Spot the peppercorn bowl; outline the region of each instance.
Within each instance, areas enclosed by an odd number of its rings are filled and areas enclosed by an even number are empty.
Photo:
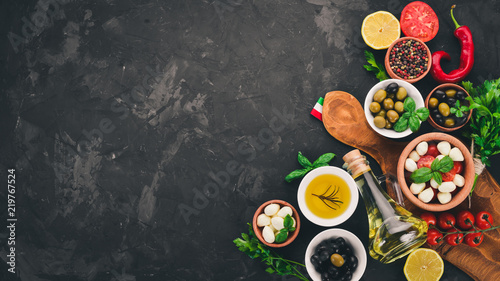
[[[448,134],[436,132],[437,133],[428,133],[420,136],[411,141],[404,149],[399,158],[397,166],[397,178],[402,191],[406,198],[414,205],[425,210],[435,212],[440,212],[449,210],[457,206],[465,200],[469,194],[472,188],[475,176],[474,165],[472,155],[464,144],[458,139]],[[443,159],[441,155],[449,156],[453,161],[453,168],[447,172],[439,172],[442,178],[442,183],[436,186],[437,182],[433,182],[434,178],[434,173],[431,180],[422,184],[419,188],[417,184],[413,185],[410,176],[414,171],[409,170],[410,166],[414,165],[416,170],[426,166],[431,173],[434,169],[438,170],[440,164],[434,163],[436,159]],[[440,203],[438,198],[441,191],[443,195],[452,196],[444,203]],[[423,197],[423,191],[430,193],[431,199],[427,201]],[[450,181],[457,185],[451,190],[444,190],[449,188],[449,184],[443,185]],[[457,153],[463,156],[458,159],[454,158]],[[454,179],[460,174],[460,179],[460,183]],[[423,148],[419,147],[423,144]],[[442,147],[439,146],[443,143]]]
[[[364,111],[367,122],[374,131],[383,136],[388,138],[397,139],[406,137],[413,133],[409,126],[404,131],[400,132],[395,131],[392,127],[404,112],[404,107],[402,110],[397,108],[403,106],[404,101],[407,97],[411,97],[414,100],[416,109],[420,108],[425,106],[423,97],[416,87],[406,81],[398,79],[386,79],[373,86],[367,94],[364,103]],[[406,93],[405,97],[398,96],[398,93],[392,96],[386,90],[395,83],[397,85],[399,93],[399,88],[403,88]],[[373,109],[373,104],[379,102],[378,111]],[[378,124],[381,119],[376,117],[381,116],[384,118],[383,124]],[[379,98],[380,90],[386,91],[387,92],[380,97]],[[385,104],[388,99],[389,101],[389,108]]]
[[[253,218],[252,223],[252,227],[255,234],[258,239],[264,244],[270,247],[277,248],[284,247],[288,245],[294,241],[298,235],[301,225],[300,219],[299,215],[297,211],[292,205],[287,202],[282,200],[274,199],[275,200],[270,200],[262,204],[256,211]],[[271,205],[278,205],[280,209],[273,214],[269,214],[269,219],[276,217],[283,216],[279,214],[279,210],[289,208],[292,217],[294,221],[294,226],[295,230],[288,232],[288,235],[285,241],[281,243],[271,243],[267,242],[265,238],[263,233],[266,226],[259,226],[260,222],[259,215],[265,214],[266,208]],[[276,234],[276,229],[272,229],[275,233],[272,234]]]
[[[465,125],[470,119],[473,109],[465,111],[464,109],[469,106],[469,102],[465,99],[470,95],[465,89],[458,85],[451,83],[446,83],[438,86],[430,92],[425,101],[425,105],[429,110],[430,114],[428,120],[433,127],[444,132],[451,132],[459,129],[465,126]]]
[[[420,39],[413,37],[402,37],[393,42],[388,49],[385,58],[385,67],[388,74],[391,78],[404,80],[409,83],[414,83],[425,77],[429,72],[431,68],[432,58],[431,52],[427,45]]]

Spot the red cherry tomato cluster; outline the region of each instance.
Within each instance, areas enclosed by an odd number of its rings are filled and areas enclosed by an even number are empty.
[[[459,212],[456,216],[450,213],[446,212],[439,214],[437,218],[433,213],[422,213],[421,217],[428,225],[429,229],[427,233],[427,242],[431,245],[439,245],[443,240],[448,244],[454,246],[461,244],[463,242],[472,247],[476,247],[482,243],[484,236],[483,232],[493,229],[499,228],[500,226],[493,226],[493,219],[490,213],[483,211],[479,212],[474,216],[470,211],[464,210]]]

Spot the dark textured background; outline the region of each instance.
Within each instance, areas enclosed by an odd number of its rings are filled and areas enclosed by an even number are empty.
[[[15,168],[17,179],[17,279],[24,281],[53,280],[293,280],[268,275],[260,262],[251,260],[236,249],[231,241],[246,230],[256,208],[268,199],[283,199],[295,205],[298,181],[289,184],[283,181],[285,174],[299,167],[295,157],[300,150],[311,160],[326,152],[337,153],[332,165],[342,166],[341,156],[351,149],[330,136],[319,121],[308,114],[319,97],[332,90],[345,90],[363,102],[366,93],[378,80],[363,69],[365,45],[359,32],[364,16],[379,10],[388,10],[398,17],[407,1],[290,0],[282,1],[212,0],[158,1],[137,0],[77,1],[68,0],[22,1],[3,0],[0,9],[1,90],[0,105],[0,176],[5,179],[7,168]],[[477,83],[499,77],[500,5],[498,1],[455,1],[458,6],[454,14],[459,22],[470,26],[476,43],[476,63],[467,79]],[[453,57],[446,70],[458,67],[459,48],[449,14],[450,1],[432,1],[431,5],[439,16],[440,28],[436,38],[427,44],[433,50],[447,49]],[[311,224],[303,217],[301,233],[295,243],[277,252],[294,260],[303,261],[307,243],[324,228]],[[404,259],[384,266],[369,257],[365,280],[403,280]],[[367,217],[361,200],[355,214],[340,227],[354,232],[366,245],[368,240]],[[447,263],[442,280],[470,280],[460,270]],[[429,76],[415,84],[424,96],[438,84]],[[3,261],[0,266],[0,280],[14,279]],[[6,229],[2,227],[0,257],[6,259]],[[6,188],[0,188],[1,207],[6,204]],[[498,170],[500,163],[497,156],[489,170]],[[43,3],[51,3],[52,14],[43,10]],[[385,51],[375,51],[378,61],[382,60]],[[194,214],[183,216],[180,209],[190,209]],[[1,208],[1,221],[6,221],[6,208]],[[427,123],[419,133],[433,131]],[[30,20],[38,25],[28,27]]]

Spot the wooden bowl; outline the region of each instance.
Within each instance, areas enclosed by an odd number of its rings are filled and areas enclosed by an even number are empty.
[[[466,199],[472,188],[475,176],[474,164],[472,156],[467,148],[460,140],[450,135],[443,133],[427,133],[416,138],[407,145],[400,156],[397,167],[397,177],[403,193],[411,203],[420,208],[428,211],[439,212],[450,210],[458,205]],[[463,176],[465,179],[465,184],[452,198],[450,202],[446,204],[434,203],[424,203],[411,192],[405,178],[405,162],[409,155],[421,141],[433,141],[437,142],[444,141],[448,141],[452,146],[460,149],[464,157],[464,169]]]
[[[283,247],[289,245],[298,235],[301,225],[300,218],[296,209],[289,203],[282,200],[275,199],[266,202],[261,205],[256,211],[253,218],[252,224],[254,233],[259,240],[264,244],[270,247],[277,248]],[[282,243],[267,243],[264,239],[262,235],[262,231],[263,227],[257,227],[257,218],[260,214],[264,213],[264,208],[273,203],[279,204],[281,208],[287,206],[291,208],[293,212],[293,217],[296,222],[295,231],[291,232],[286,240]]]
[[[432,59],[432,55],[430,50],[426,44],[421,40],[417,38],[413,37],[403,37],[394,41],[389,47],[386,54],[384,62],[386,71],[391,78],[398,79],[406,81],[410,83],[414,83],[420,80],[426,76],[429,72],[431,67]],[[405,79],[399,76],[392,70],[389,62],[390,54],[395,44],[396,44],[401,41],[405,40],[409,40],[409,39],[420,42],[426,49],[427,50],[428,64],[427,70],[420,76],[416,78],[412,79]]]
[[[430,111],[428,104],[431,97],[433,93],[437,90],[447,89],[451,88],[456,90],[458,91],[460,90],[466,93],[467,96],[470,96],[468,92],[462,87],[456,84],[450,83],[446,83],[438,86],[431,91],[427,97],[425,101],[425,107],[429,109]],[[441,126],[435,122],[431,115],[429,115],[428,122],[435,128],[441,131],[446,132],[451,132],[459,129],[466,125],[470,119],[472,112],[472,108],[470,111],[467,119],[462,125],[450,128],[442,126]]]

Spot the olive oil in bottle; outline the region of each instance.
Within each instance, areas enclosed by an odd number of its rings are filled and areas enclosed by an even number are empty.
[[[354,179],[361,193],[367,211],[369,224],[369,253],[375,259],[383,263],[390,263],[408,254],[413,250],[423,245],[426,241],[427,226],[426,222],[414,216],[408,211],[399,205],[382,189],[372,171],[365,157],[361,155],[360,150],[353,150],[345,155],[343,159],[345,162],[344,166]]]

